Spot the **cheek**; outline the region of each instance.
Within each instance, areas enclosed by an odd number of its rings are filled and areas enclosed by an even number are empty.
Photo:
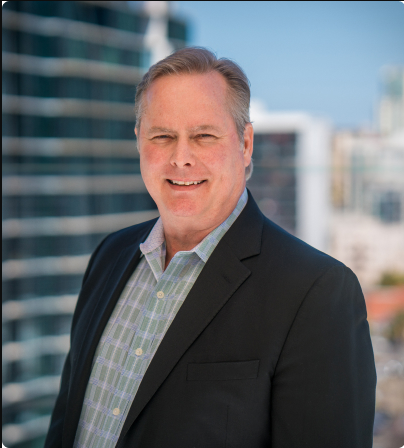
[[[144,147],[140,153],[140,164],[141,168],[147,169],[149,174],[153,174],[153,170],[156,170],[160,166],[164,165],[165,161],[162,153],[152,148],[148,148]]]
[[[220,148],[215,148],[214,151],[205,154],[203,158],[203,163],[207,166],[213,171],[220,174],[220,177],[226,177],[233,176],[237,173],[239,169],[242,171],[244,170],[244,160],[242,151],[237,147],[237,149],[234,147],[230,148],[226,147],[222,147]]]

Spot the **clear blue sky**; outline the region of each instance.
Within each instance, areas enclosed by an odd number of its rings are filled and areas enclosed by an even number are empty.
[[[381,79],[380,68],[385,65],[404,65],[404,4],[398,1],[302,1],[298,2],[280,1],[178,1],[173,3],[176,11],[190,21],[190,44],[211,48],[219,57],[229,57],[241,65],[250,79],[253,98],[261,98],[270,110],[298,110],[328,117],[337,128],[346,127],[352,128],[373,124],[375,116],[375,110],[381,90]]]

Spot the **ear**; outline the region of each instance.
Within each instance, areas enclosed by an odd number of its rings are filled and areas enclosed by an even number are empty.
[[[139,147],[139,141],[137,127],[136,128],[135,126],[134,131],[136,138],[136,147],[138,151],[139,152],[140,152]]]
[[[253,151],[253,142],[254,134],[253,127],[251,123],[247,123],[245,127],[244,134],[244,143],[243,150],[244,162],[246,168],[249,164],[250,164]]]

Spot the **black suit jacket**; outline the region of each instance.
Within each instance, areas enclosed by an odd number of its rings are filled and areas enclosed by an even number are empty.
[[[370,448],[372,444],[376,375],[363,295],[356,277],[346,266],[295,238],[264,217],[249,193],[248,204],[213,252],[163,339],[145,375],[125,421],[117,446],[121,448],[261,447],[284,448]],[[110,234],[94,252],[87,268],[72,324],[71,347],[63,372],[60,392],[52,416],[46,447],[71,447],[75,436],[93,358],[99,340],[123,288],[139,262],[139,244],[144,241],[154,225],[154,220]]]

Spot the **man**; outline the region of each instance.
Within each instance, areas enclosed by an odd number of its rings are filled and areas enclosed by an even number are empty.
[[[263,216],[245,185],[252,168],[253,129],[249,119],[250,92],[247,78],[236,64],[198,47],[180,50],[153,66],[139,84],[136,96],[136,132],[143,179],[160,212],[160,218],[110,234],[94,252],[88,266],[72,323],[71,345],[62,376],[61,387],[51,421],[46,447],[176,447],[247,447],[330,448],[371,447],[375,396],[375,369],[364,300],[357,279],[347,267],[287,233]]]

